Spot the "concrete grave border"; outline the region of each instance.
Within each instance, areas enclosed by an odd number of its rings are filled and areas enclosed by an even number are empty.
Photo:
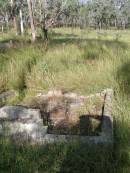
[[[45,143],[62,142],[72,142],[77,141],[85,143],[94,144],[113,144],[113,119],[111,113],[112,115],[112,104],[113,90],[111,89],[107,89],[103,91],[106,93],[105,94],[105,98],[103,110],[103,118],[101,128],[101,132],[99,136],[87,136],[69,135],[63,135],[47,134],[44,136],[42,142]]]

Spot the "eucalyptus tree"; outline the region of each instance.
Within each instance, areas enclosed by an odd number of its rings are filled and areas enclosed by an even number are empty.
[[[67,2],[67,0],[63,1],[65,0],[33,0],[32,5],[33,10],[34,14],[35,25],[41,28],[44,34],[45,41],[46,40],[48,40],[48,30],[49,28],[54,26],[57,25],[58,20],[63,12]],[[31,0],[27,0],[29,1]]]
[[[65,13],[68,19],[68,23],[72,26],[74,25],[75,26],[80,23],[80,5],[79,0],[69,0],[66,5],[66,7],[65,12],[67,13]]]
[[[36,33],[34,23],[33,12],[33,8],[32,4],[33,6],[32,2],[33,4],[32,0],[27,0],[28,6],[29,15],[30,19],[31,30],[32,36],[32,41],[33,43],[36,39]]]
[[[4,30],[4,28],[5,23],[8,29],[9,19],[8,6],[8,0],[0,0],[0,21],[1,29],[2,33]]]
[[[16,13],[17,15],[17,10],[16,1],[14,0],[10,0],[9,5],[10,17],[13,23],[14,32],[15,32],[17,36],[18,33],[17,20]]]
[[[23,34],[24,33],[24,29],[23,16],[23,6],[24,8],[23,0],[20,0],[19,3],[19,12],[20,26],[20,33]]]
[[[79,16],[79,19],[80,23],[79,21],[80,27],[81,28],[83,28],[89,25],[89,20],[90,8],[88,3],[87,5],[85,4],[81,5],[80,4],[80,8],[78,16]]]
[[[117,26],[119,27],[123,27],[121,28],[125,29],[127,24],[129,23],[130,15],[130,0],[115,0],[116,12],[117,22]]]
[[[50,27],[54,27],[59,24],[64,25],[66,24],[70,26],[79,26],[82,28],[87,25],[88,26],[95,26],[95,28],[108,28],[111,26],[126,28],[129,23],[130,17],[130,0],[73,0],[0,0],[0,22],[2,32],[5,25],[7,29],[11,24],[17,34],[19,29],[21,34],[25,33],[24,32],[24,28],[30,24],[31,31],[32,35],[32,41],[35,41],[36,37],[37,28],[41,28],[44,34],[45,40],[48,40],[48,31]]]
[[[90,11],[91,17],[94,23],[95,27],[97,27],[101,29],[103,26],[108,27],[109,27],[111,19],[115,17],[115,11],[114,0],[94,0],[96,1],[91,1],[91,5],[89,6],[91,6]]]

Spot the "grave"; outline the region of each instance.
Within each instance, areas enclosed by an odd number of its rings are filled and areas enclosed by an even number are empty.
[[[0,109],[0,132],[1,136],[9,137],[15,141],[28,141],[32,143],[37,143],[42,144],[44,143],[77,141],[89,143],[93,143],[98,144],[98,143],[111,144],[113,143],[113,121],[111,113],[112,113],[112,100],[113,92],[111,89],[107,89],[97,94],[86,96],[81,96],[74,93],[63,93],[60,91],[50,91],[46,94],[41,93],[32,99],[31,99],[30,103],[26,104],[26,107],[21,105],[15,106],[5,106]]]

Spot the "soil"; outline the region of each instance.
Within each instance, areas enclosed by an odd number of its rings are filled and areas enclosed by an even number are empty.
[[[103,99],[99,98],[94,97],[94,98],[89,99],[84,102],[80,103],[81,104],[77,103],[70,102],[67,100],[63,101],[61,105],[56,104],[58,105],[50,112],[50,118],[49,116],[50,122],[48,130],[48,133],[57,134],[85,135],[98,135],[99,131],[100,133],[100,129],[102,118]],[[57,102],[56,99],[55,97],[55,102]]]
[[[35,98],[35,104],[36,108],[40,108],[42,115],[44,125],[48,125],[48,133],[50,134],[65,135],[79,135],[92,136],[99,135],[100,131],[101,131],[102,115],[103,108],[104,102],[104,96],[98,95],[97,97],[96,95],[91,97],[78,96],[75,94],[69,93],[71,94],[59,94],[39,96],[36,100]]]

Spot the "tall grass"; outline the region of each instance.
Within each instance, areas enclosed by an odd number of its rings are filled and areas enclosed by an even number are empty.
[[[32,45],[26,43],[21,46],[17,45],[13,48],[4,51],[2,50],[0,54],[0,92],[10,89],[16,90],[22,97],[16,99],[15,103],[28,99],[30,96],[34,95],[41,90],[45,92],[51,89],[60,89],[64,91],[69,91],[76,92],[80,94],[87,94],[99,92],[105,88],[113,88],[114,92],[113,110],[114,124],[114,149],[91,146],[81,146],[81,144],[55,144],[42,147],[38,146],[16,146],[9,142],[1,139],[0,148],[0,154],[2,158],[0,161],[0,172],[10,172],[14,173],[21,172],[34,173],[49,173],[64,172],[71,173],[75,172],[98,173],[130,173],[130,150],[129,146],[130,132],[130,109],[129,105],[130,99],[130,46],[129,39],[130,31],[97,31],[74,29],[73,30],[60,28],[61,29],[56,29],[51,32],[51,39],[47,50],[44,49],[44,42],[38,42]],[[9,39],[10,35],[6,36],[4,35],[1,40]]]

